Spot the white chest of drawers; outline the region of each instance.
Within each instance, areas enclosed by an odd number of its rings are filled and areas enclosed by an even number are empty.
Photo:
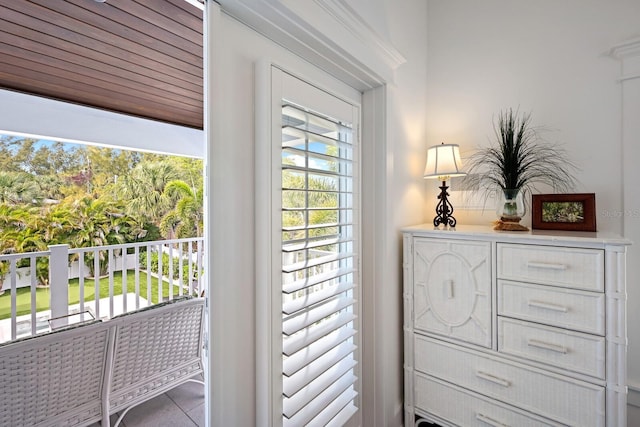
[[[626,427],[626,321],[625,254],[628,241],[620,237],[601,233],[541,232],[518,233],[498,232],[479,226],[458,227],[456,231],[434,230],[429,224],[403,229],[404,262],[405,427],[421,425],[422,420],[444,426],[527,426]]]

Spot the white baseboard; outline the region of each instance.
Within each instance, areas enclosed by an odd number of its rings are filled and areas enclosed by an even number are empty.
[[[628,385],[628,389],[627,404],[640,408],[640,383],[629,382]]]

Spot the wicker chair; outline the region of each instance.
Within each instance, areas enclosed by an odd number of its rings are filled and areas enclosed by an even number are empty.
[[[115,327],[115,333],[112,360],[106,364],[107,390],[104,394],[104,414],[112,414],[124,409],[114,426],[118,426],[129,409],[188,381],[202,382],[192,378],[203,373],[202,350],[204,303],[203,299],[195,298],[184,301],[174,301],[117,317],[108,322]],[[102,426],[108,425],[104,420]]]
[[[86,426],[102,419],[102,414],[105,362],[111,351],[110,324],[97,322],[92,324],[80,326],[8,343],[0,346],[0,425],[13,427],[32,426],[42,427],[49,426],[61,427]]]
[[[204,307],[203,298],[171,301],[117,317],[109,321],[87,324],[0,345],[0,426],[23,427],[82,427],[101,420],[103,427],[110,427],[109,415],[124,409],[114,426],[118,426],[129,409],[188,381],[202,382],[192,378],[203,373],[202,350]]]

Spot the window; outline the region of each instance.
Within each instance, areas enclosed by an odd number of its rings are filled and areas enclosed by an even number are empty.
[[[358,128],[359,108],[352,105],[276,69],[276,76],[282,77],[282,93],[273,92],[274,99],[273,126],[280,125],[273,134],[272,201],[273,210],[271,246],[281,254],[273,259],[271,288],[272,354],[272,402],[282,413],[272,413],[273,425],[293,426],[316,425],[344,425],[358,410],[359,335],[358,328],[359,259]]]

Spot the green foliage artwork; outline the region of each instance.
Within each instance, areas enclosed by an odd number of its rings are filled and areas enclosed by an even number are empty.
[[[584,204],[581,202],[542,202],[542,222],[553,223],[561,222],[564,223],[569,223],[584,222]]]

